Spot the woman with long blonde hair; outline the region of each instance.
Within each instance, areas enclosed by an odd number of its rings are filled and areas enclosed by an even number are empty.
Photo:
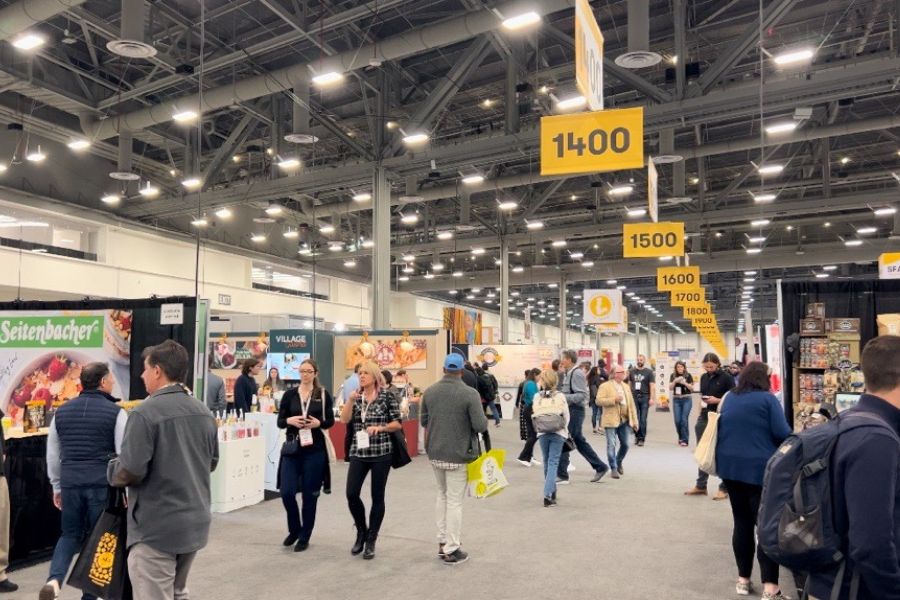
[[[348,505],[357,530],[356,540],[350,554],[357,555],[363,551],[363,559],[372,559],[375,555],[375,545],[385,511],[384,497],[388,478],[391,468],[392,444],[391,433],[402,429],[399,400],[387,390],[383,376],[378,366],[373,362],[363,362],[358,370],[360,388],[353,392],[342,408],[340,420],[348,425],[352,438],[346,488]],[[367,525],[365,506],[360,496],[365,479],[371,473],[372,504]]]

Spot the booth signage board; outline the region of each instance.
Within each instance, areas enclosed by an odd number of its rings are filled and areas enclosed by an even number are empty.
[[[680,307],[684,308],[689,307],[702,306],[706,304],[705,293],[705,288],[700,287],[695,290],[676,290],[671,292],[671,305],[674,307]]]
[[[699,317],[714,317],[712,310],[708,303],[700,306],[691,306],[683,308],[683,317],[693,319]]]
[[[131,381],[130,358],[133,335],[133,311],[124,309],[91,310],[0,311],[0,411],[17,425],[21,424],[28,402],[43,401],[48,408],[56,401],[66,401],[78,396],[81,390],[80,376],[82,367],[93,362],[102,362],[109,365],[113,383],[112,396],[129,399]]]
[[[541,175],[552,175],[594,173],[644,167],[643,138],[643,107],[542,117],[540,136]]]
[[[595,328],[602,333],[628,333],[628,312],[627,307],[623,306],[621,310],[621,318],[619,323],[603,323],[595,324]]]
[[[586,98],[590,109],[594,111],[603,111],[603,55],[604,39],[588,0],[576,0],[575,25],[576,83],[579,90]]]
[[[162,304],[160,310],[160,325],[182,325],[184,322],[184,305],[181,303],[174,303],[172,304]]]
[[[651,219],[654,223],[658,223],[658,173],[652,158],[648,160],[648,213]]]
[[[684,267],[661,267],[657,269],[657,285],[658,291],[667,291],[694,290],[700,288],[700,271],[698,266],[688,266]]]
[[[530,368],[549,369],[553,360],[558,358],[559,350],[557,346],[551,345],[519,345],[468,345],[469,361],[489,366],[490,373],[497,378],[499,389],[499,398],[502,409],[503,418],[507,420],[519,417],[515,413],[515,401],[518,384],[523,380],[523,370]]]
[[[532,338],[532,328],[531,307],[527,305],[524,310],[524,339],[526,342],[530,342]]]
[[[682,256],[684,252],[684,242],[685,234],[683,222],[664,222],[660,223],[629,223],[623,224],[623,257],[628,258],[638,258],[672,256]]]
[[[900,279],[900,252],[895,252],[893,253],[884,253],[879,256],[879,279]]]
[[[587,289],[583,291],[583,322],[587,324],[618,324],[621,320],[622,310],[622,294],[621,290],[595,290]]]

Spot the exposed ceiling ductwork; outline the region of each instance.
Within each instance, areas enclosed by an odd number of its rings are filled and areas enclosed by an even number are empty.
[[[134,59],[149,59],[157,54],[156,48],[145,41],[144,25],[145,7],[144,0],[121,0],[121,32],[120,39],[109,41],[106,46],[109,51],[117,55]]]
[[[188,95],[143,109],[97,121],[84,123],[85,133],[95,139],[105,139],[116,136],[123,129],[135,131],[171,121],[175,111],[193,110],[199,113],[214,111],[264,96],[294,88],[310,78],[310,74],[347,73],[368,66],[373,55],[384,61],[401,59],[430,49],[442,47],[471,38],[498,28],[502,23],[492,10],[484,9],[434,25],[424,27],[317,61],[313,64],[297,64],[206,91],[202,95],[202,102],[199,94]],[[534,9],[543,15],[574,7],[574,0],[545,0]],[[509,2],[496,8],[502,13],[514,14],[520,9],[520,2]]]
[[[614,61],[618,66],[630,69],[637,69],[655,66],[661,61],[661,57],[658,53],[650,51],[649,32],[649,0],[628,0],[627,32],[628,38],[628,51],[618,56]]]
[[[84,4],[85,0],[20,0],[0,10],[0,40],[7,40],[21,33],[38,24],[66,11]]]

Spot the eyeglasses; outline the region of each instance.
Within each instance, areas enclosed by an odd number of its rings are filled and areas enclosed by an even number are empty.
[[[302,374],[315,374],[316,372],[317,371],[306,369],[301,369],[299,372]]]

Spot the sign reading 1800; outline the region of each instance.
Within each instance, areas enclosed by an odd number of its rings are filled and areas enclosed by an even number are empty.
[[[544,117],[541,120],[541,175],[553,175],[610,171],[643,167],[644,162],[643,145],[643,108],[635,108]]]

